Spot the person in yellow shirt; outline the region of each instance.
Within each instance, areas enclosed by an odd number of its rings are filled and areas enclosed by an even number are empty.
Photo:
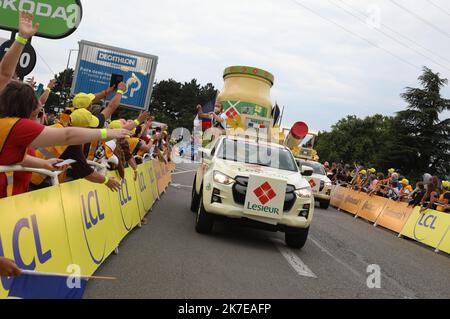
[[[437,210],[441,212],[443,212],[450,213],[450,181],[443,181],[442,184],[443,191],[439,198],[438,203]]]
[[[401,185],[402,187],[399,192],[398,201],[401,201],[409,197],[413,192],[414,191],[411,185],[410,184],[409,180],[405,179],[404,178],[401,182]]]

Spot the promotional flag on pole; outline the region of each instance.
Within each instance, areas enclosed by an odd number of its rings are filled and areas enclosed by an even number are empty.
[[[211,101],[204,105],[202,109],[202,112],[207,114],[211,112],[214,112],[215,104],[215,100],[211,100]],[[211,119],[202,119],[202,129],[205,130],[206,130],[212,127],[212,123]]]
[[[33,271],[23,271],[21,275],[13,279],[9,294],[9,299],[48,299],[52,300],[69,299],[82,299],[87,283],[87,278],[72,278],[66,275],[58,274],[31,272]]]

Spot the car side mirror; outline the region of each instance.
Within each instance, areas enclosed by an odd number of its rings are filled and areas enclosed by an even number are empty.
[[[311,177],[313,175],[314,171],[311,167],[306,166],[302,166],[301,172],[304,177]]]

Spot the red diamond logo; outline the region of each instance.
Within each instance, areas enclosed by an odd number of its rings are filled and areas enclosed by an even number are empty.
[[[235,107],[232,107],[227,110],[226,115],[228,118],[232,119],[236,118],[239,114],[239,113],[236,109]]]
[[[277,195],[271,186],[268,182],[263,183],[261,186],[254,190],[254,193],[258,198],[261,203],[261,204],[265,205],[277,196]]]
[[[309,183],[311,187],[311,188],[315,188],[317,185],[313,179],[312,178],[309,182]]]

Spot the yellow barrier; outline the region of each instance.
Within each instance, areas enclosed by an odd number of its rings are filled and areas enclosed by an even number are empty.
[[[406,203],[399,202],[376,196],[368,196],[367,194],[358,192],[348,188],[336,186],[332,192],[331,205],[342,210],[362,218],[392,231],[447,253],[450,253],[450,214],[429,210],[424,214],[420,213],[420,208],[409,208]]]
[[[138,177],[134,181],[134,172],[130,169],[126,169],[121,191],[117,193],[112,192],[104,185],[90,183],[84,180],[79,180],[53,187],[0,200],[0,256],[5,256],[14,260],[21,269],[49,272],[67,273],[80,270],[81,275],[92,275],[116,248],[127,234],[136,227],[152,207],[159,195],[159,190],[164,191],[171,181],[171,167],[159,162],[151,161],[138,166]],[[7,278],[1,278],[0,291],[0,299],[7,298],[11,281]],[[156,179],[155,168],[157,166],[160,178]],[[80,268],[69,269],[70,264]],[[116,172],[110,172],[109,176],[116,176]]]
[[[171,181],[171,176],[170,169],[169,165],[174,165],[172,164],[167,165],[159,161],[155,160],[154,159],[153,163],[157,180],[159,196],[160,195],[166,190]]]
[[[387,200],[386,204],[378,219],[377,218],[376,224],[391,230],[399,234],[401,233],[410,217],[412,213],[413,208],[407,206],[407,203],[400,202],[396,202],[391,200]]]
[[[354,215],[357,215],[360,210],[363,206],[367,198],[367,194],[357,192],[350,189],[346,189],[345,192],[345,198],[341,203],[341,204],[338,209],[345,211]]]
[[[416,207],[413,211],[401,234],[402,235],[434,248],[450,253],[449,235],[450,231],[450,214],[439,212],[432,210],[428,210],[423,213],[420,212],[420,208]]]
[[[33,270],[45,272],[59,272],[66,273],[69,265],[73,264],[67,233],[60,190],[57,186],[47,189],[38,191],[0,200],[0,255],[14,259],[19,267],[26,270]],[[0,288],[0,299],[6,298],[11,283],[10,279],[2,277]]]
[[[358,213],[358,217],[360,217],[371,222],[376,222],[388,203],[388,199],[376,196],[370,197],[368,195],[364,204]]]
[[[332,207],[339,208],[341,204],[345,198],[345,194],[347,189],[343,187],[337,186],[335,186],[332,191],[330,204]]]

